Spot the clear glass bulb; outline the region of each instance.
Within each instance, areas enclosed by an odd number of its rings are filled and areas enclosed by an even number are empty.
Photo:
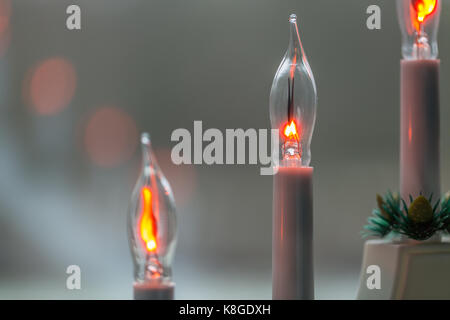
[[[431,59],[436,59],[438,55],[437,35],[441,8],[441,0],[397,0],[397,9],[399,22],[402,35],[402,54],[404,59],[408,60]]]
[[[135,281],[139,283],[155,281],[156,282],[171,281],[171,264],[176,243],[176,215],[175,204],[172,191],[168,182],[159,168],[151,148],[150,136],[144,132],[141,137],[142,153],[142,169],[136,185],[133,191],[129,208],[128,221],[128,230],[132,255],[134,263],[134,273]]]
[[[279,129],[280,135],[280,145],[281,165],[308,166],[311,159],[310,145],[315,123],[317,99],[316,87],[313,74],[311,70],[302,46],[297,25],[297,18],[295,14],[289,16],[290,32],[290,38],[287,50],[273,80],[270,96],[270,113],[271,125],[273,129]]]

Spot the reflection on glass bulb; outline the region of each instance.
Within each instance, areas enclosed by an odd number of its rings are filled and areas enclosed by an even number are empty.
[[[156,159],[153,154],[151,147],[150,139],[148,133],[143,133],[141,137],[142,153],[142,171],[133,192],[130,204],[128,218],[128,230],[130,241],[130,246],[132,253],[134,264],[134,273],[136,282],[145,282],[154,281],[159,282],[170,281],[171,275],[171,262],[175,248],[176,238],[176,225],[175,204],[170,186],[157,164]]]
[[[397,9],[400,27],[402,34],[402,54],[405,59],[409,60],[430,59],[435,59],[438,55],[437,35],[441,6],[441,0],[397,0]]]
[[[311,158],[310,148],[310,144],[315,122],[317,98],[315,81],[300,40],[297,24],[297,16],[293,14],[289,17],[290,29],[290,41],[286,52],[274,78],[270,95],[270,115],[272,128],[280,130],[281,148],[281,164],[290,166],[295,165],[308,166]]]

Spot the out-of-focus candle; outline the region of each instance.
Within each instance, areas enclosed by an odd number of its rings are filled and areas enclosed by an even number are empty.
[[[437,57],[438,50],[436,39],[441,5],[439,0],[397,0],[397,6],[403,42],[402,47],[403,59],[401,63],[400,150],[400,189],[402,198],[406,200],[411,196],[415,199],[420,193],[427,197],[432,196],[436,201],[440,196],[440,177],[439,126],[440,122],[439,113],[439,61]]]
[[[159,167],[151,148],[150,136],[144,132],[141,137],[142,155],[142,169],[131,198],[128,216],[128,224],[129,242],[134,264],[134,275],[135,281],[133,285],[134,299],[141,300],[166,300],[174,298],[174,284],[171,279],[172,275],[171,264],[176,242],[176,227],[175,204],[170,186]]]
[[[401,108],[400,115],[401,123],[400,128],[401,135],[400,148],[400,191],[403,199],[409,199],[410,194],[414,199],[421,193],[427,197],[433,195],[434,200],[440,197],[440,183],[439,120],[439,60],[402,60],[401,65]]]

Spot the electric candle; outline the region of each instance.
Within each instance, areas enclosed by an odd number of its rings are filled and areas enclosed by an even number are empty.
[[[410,195],[414,198],[421,194],[427,197],[431,195],[437,200],[440,196],[440,169],[439,136],[439,66],[440,62],[437,58],[438,49],[436,40],[441,6],[440,0],[397,0],[397,8],[402,36],[402,49],[403,59],[401,63],[400,150],[400,188],[402,199],[409,199]]]
[[[281,155],[277,172],[274,176],[273,191],[272,273],[273,286],[272,291],[273,299],[314,299],[313,272],[313,211],[312,180],[313,168],[308,166],[311,158],[310,147],[311,137],[314,129],[317,99],[315,81],[302,46],[299,35],[296,15],[289,16],[290,32],[290,39],[288,48],[273,81],[270,96],[270,115],[272,128],[279,129],[281,145],[275,153]]]
[[[142,155],[142,171],[133,192],[130,204],[128,218],[128,230],[130,242],[130,248],[133,256],[135,281],[134,286],[134,298],[138,300],[168,300],[174,298],[174,284],[171,280],[171,264],[176,242],[176,227],[175,204],[170,186],[157,164],[151,148],[150,137],[146,132],[141,135]]]

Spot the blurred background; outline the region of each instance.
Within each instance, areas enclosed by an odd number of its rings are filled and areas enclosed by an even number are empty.
[[[288,14],[297,13],[304,47],[316,80],[319,98],[316,128],[312,143],[312,164],[315,168],[314,193],[316,298],[321,299],[354,299],[358,283],[363,245],[359,232],[375,204],[375,193],[398,189],[400,34],[393,0],[282,0],[172,0],[160,1],[128,0],[67,1],[63,0],[0,0],[0,299],[130,299],[132,295],[132,262],[127,242],[126,217],[129,198],[138,176],[140,161],[138,137],[142,130],[150,131],[159,163],[173,187],[178,210],[179,233],[174,265],[177,299],[271,299],[271,217],[272,177],[259,175],[259,165],[173,165],[170,160],[171,134],[175,128],[186,128],[192,132],[194,120],[203,120],[203,128],[269,128],[268,98],[272,80],[288,44]],[[450,115],[450,67],[450,1],[443,1],[439,39],[441,65],[442,137],[442,190],[450,189],[450,128],[444,124]],[[366,8],[376,3],[382,8],[382,30],[371,31],[366,28]],[[80,265],[82,272],[81,290],[66,290],[66,267],[72,264]],[[66,29],[66,9],[71,3],[81,6],[81,32]]]

